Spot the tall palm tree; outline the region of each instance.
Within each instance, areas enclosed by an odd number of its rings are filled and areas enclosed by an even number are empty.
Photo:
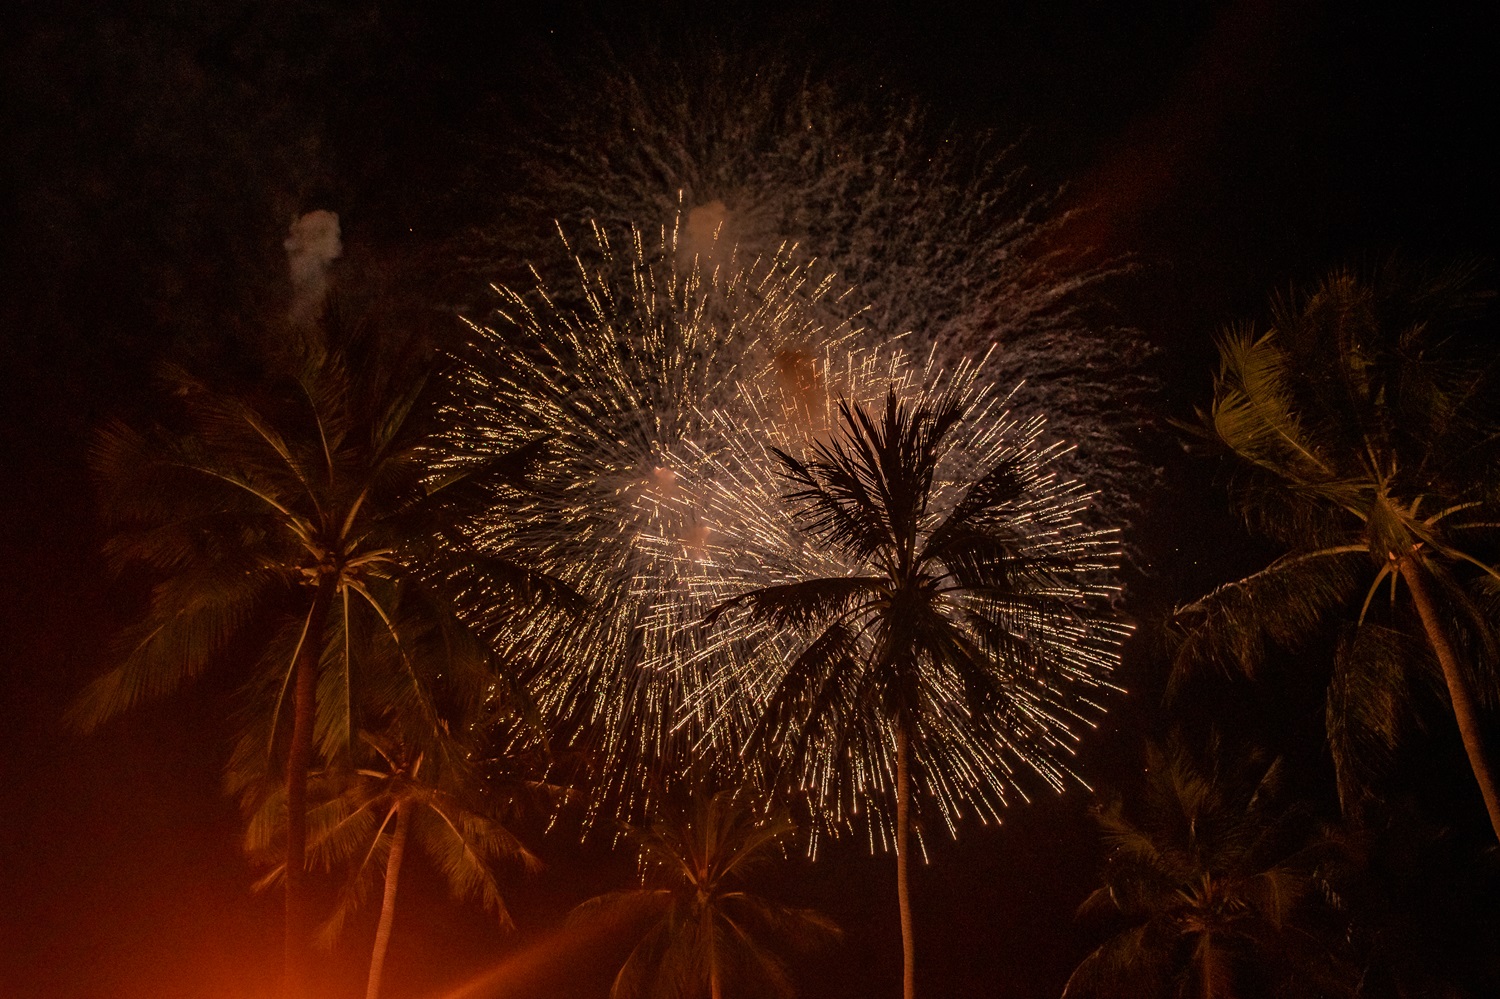
[[[1102,885],[1080,907],[1080,916],[1110,918],[1124,926],[1083,960],[1068,981],[1063,999],[1124,995],[1184,999],[1226,999],[1257,994],[1274,985],[1284,995],[1298,980],[1308,985],[1307,994],[1337,995],[1330,954],[1318,951],[1311,935],[1296,927],[1294,917],[1308,899],[1315,852],[1307,848],[1308,828],[1300,829],[1277,801],[1279,762],[1268,766],[1251,761],[1230,770],[1214,751],[1207,755],[1208,766],[1199,766],[1176,740],[1166,751],[1148,746],[1147,786],[1137,808],[1129,809],[1118,799],[1095,813],[1109,852]]]
[[[908,873],[915,818],[924,812],[951,828],[964,808],[995,813],[1018,767],[1034,769],[1061,787],[1068,722],[1086,707],[1080,691],[1101,685],[1123,632],[1111,622],[1100,577],[1112,559],[1112,542],[1079,527],[1031,438],[990,443],[986,470],[936,502],[965,407],[960,396],[926,391],[909,402],[890,389],[882,410],[841,402],[838,427],[828,440],[814,442],[808,460],[776,452],[794,489],[788,496],[812,532],[856,566],[845,577],[813,578],[752,590],[721,603],[709,619],[731,612],[806,637],[765,707],[751,747],[786,747],[792,785],[811,789],[815,812],[844,798],[850,810],[868,813],[894,838],[906,999],[915,994],[915,967]]]
[[[1274,303],[1272,327],[1231,329],[1220,340],[1221,365],[1210,410],[1200,413],[1202,432],[1227,451],[1240,473],[1235,501],[1252,527],[1288,550],[1265,570],[1224,586],[1178,612],[1189,628],[1180,666],[1218,654],[1253,671],[1266,638],[1289,645],[1331,625],[1342,633],[1326,701],[1329,736],[1346,810],[1357,798],[1375,758],[1390,751],[1424,681],[1423,659],[1434,658],[1495,835],[1500,838],[1500,795],[1475,685],[1497,653],[1494,620],[1481,609],[1474,583],[1500,582],[1500,423],[1495,417],[1494,358],[1465,349],[1464,328],[1480,302],[1467,272],[1453,271],[1417,279],[1390,266],[1369,281],[1347,271],[1335,271],[1312,292]],[[1418,635],[1425,650],[1401,639],[1404,632]]]
[[[286,971],[289,992],[304,989],[309,913],[305,887],[307,776],[317,750],[331,760],[353,743],[363,647],[379,639],[396,652],[383,682],[396,710],[440,728],[460,678],[490,665],[465,620],[439,592],[507,591],[529,597],[562,594],[549,579],[517,566],[467,553],[463,524],[522,468],[521,455],[455,464],[434,444],[426,386],[431,356],[398,350],[330,312],[330,323],[289,353],[287,374],[256,391],[220,390],[177,370],[167,374],[177,407],[171,422],[142,431],[117,421],[98,434],[92,454],[112,532],[107,551],[120,568],[142,567],[157,579],[146,613],[128,635],[123,661],[89,685],[71,711],[74,723],[89,729],[145,699],[166,694],[242,644],[259,645],[258,684],[271,718],[266,750],[283,760],[286,792]],[[426,658],[407,654],[417,627],[427,640],[459,653],[441,677],[420,668]]]
[[[781,844],[796,828],[784,811],[768,813],[754,806],[747,789],[726,789],[713,794],[695,792],[690,805],[647,827],[625,826],[626,837],[640,850],[643,886],[599,896],[578,906],[571,918],[602,916],[650,921],[613,982],[609,999],[730,999],[755,995],[790,996],[794,993],[785,963],[774,954],[770,943],[804,950],[840,936],[837,926],[813,910],[788,908],[745,889],[747,878],[777,856]]]
[[[335,909],[320,931],[322,943],[332,946],[355,911],[367,905],[377,885],[383,884],[381,907],[369,966],[366,999],[378,999],[391,934],[402,867],[409,845],[425,851],[457,900],[476,899],[497,917],[503,930],[513,926],[493,870],[496,863],[511,862],[533,872],[541,863],[491,811],[477,804],[463,754],[451,746],[434,746],[425,752],[393,726],[379,735],[362,729],[358,738],[365,751],[355,770],[331,770],[318,775],[330,798],[309,811],[309,859],[328,869],[345,868],[346,878]],[[252,853],[268,853],[284,829],[285,795],[271,795],[251,822],[245,842]],[[285,863],[277,865],[257,886],[262,887],[284,880]]]

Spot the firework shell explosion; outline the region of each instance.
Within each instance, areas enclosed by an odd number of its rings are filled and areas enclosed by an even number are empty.
[[[922,662],[920,680],[924,700],[913,740],[912,788],[918,832],[955,831],[964,814],[995,822],[1008,800],[1042,784],[1058,790],[1078,778],[1070,766],[1078,735],[1100,715],[1127,628],[1111,613],[1120,548],[1117,532],[1086,527],[1081,517],[1094,498],[1080,483],[1058,475],[1061,444],[1043,445],[1044,419],[1014,417],[982,359],[945,368],[931,350],[920,360],[895,350],[826,351],[814,367],[816,378],[789,391],[786,382],[744,386],[743,402],[751,417],[718,412],[709,419],[720,424],[718,453],[696,455],[703,470],[694,502],[700,521],[712,526],[696,549],[662,543],[661,557],[678,559],[676,574],[693,588],[692,606],[713,605],[754,588],[819,578],[867,575],[874,568],[844,555],[807,530],[786,495],[792,488],[774,451],[806,459],[812,447],[839,437],[841,403],[878,411],[890,391],[912,411],[956,401],[965,417],[940,454],[921,533],[941,523],[971,484],[1002,462],[1019,469],[1025,491],[988,515],[1003,522],[1016,563],[1050,567],[1014,603],[997,609],[950,581],[944,588],[945,616],[961,621],[969,611],[986,614],[1039,653],[1024,671],[996,663],[1007,703],[991,717],[971,717],[960,678],[941,663]],[[855,710],[841,727],[792,734],[807,746],[793,758],[788,743],[770,749],[781,758],[763,766],[808,805],[811,851],[822,835],[863,830],[873,851],[894,843],[895,743],[888,721],[869,705]],[[726,726],[753,727],[795,657],[817,634],[783,631],[741,615],[727,615],[714,632],[719,670],[701,693]],[[873,655],[869,633],[860,654]]]
[[[1153,474],[1143,459],[1151,350],[1141,334],[1109,320],[1095,293],[1103,280],[1125,269],[1120,263],[1088,264],[1088,249],[1068,245],[1068,214],[1055,210],[1056,190],[1039,189],[1015,163],[1014,151],[990,135],[935,128],[921,106],[880,89],[825,79],[760,52],[729,53],[712,43],[681,53],[632,48],[628,61],[606,53],[558,79],[562,93],[547,92],[551,135],[507,154],[521,164],[520,186],[490,225],[475,228],[468,252],[475,263],[492,271],[517,245],[543,260],[554,240],[538,241],[533,219],[562,215],[569,226],[596,220],[612,230],[653,219],[665,224],[680,216],[684,244],[738,246],[742,253],[770,255],[789,242],[833,268],[846,295],[829,297],[821,318],[836,324],[854,304],[868,327],[891,334],[908,333],[937,350],[947,366],[986,355],[991,376],[1003,385],[1022,384],[1010,405],[1020,415],[1047,414],[1076,447],[1058,458],[1060,466],[1100,490],[1111,523],[1131,509]]]
[[[472,340],[457,361],[455,401],[447,415],[456,448],[467,455],[499,454],[543,441],[545,457],[526,488],[496,507],[480,537],[489,550],[557,575],[591,603],[582,617],[540,613],[495,636],[506,659],[531,664],[529,680],[542,709],[569,743],[591,755],[602,777],[595,808],[639,816],[651,789],[685,768],[686,757],[706,753],[709,722],[723,707],[709,692],[729,647],[708,644],[699,620],[707,610],[695,563],[676,554],[698,550],[713,531],[697,503],[703,476],[723,455],[736,420],[748,418],[746,388],[783,385],[794,395],[818,352],[846,350],[858,333],[850,322],[829,326],[816,315],[830,284],[783,253],[742,265],[731,249],[708,260],[687,253],[674,227],[651,239],[635,229],[618,249],[600,227],[574,257],[577,309],[558,304],[540,277],[526,293],[498,286],[501,302],[494,327],[474,325]],[[730,736],[722,723],[715,731],[718,746]]]
[[[917,364],[848,321],[825,325],[829,287],[786,251],[741,265],[732,250],[691,254],[675,228],[650,241],[635,229],[620,252],[597,226],[589,247],[573,257],[583,309],[560,307],[541,280],[525,294],[502,287],[496,326],[478,326],[457,370],[458,398],[450,413],[456,445],[470,454],[501,453],[542,440],[546,456],[531,485],[494,510],[482,537],[489,549],[563,577],[592,601],[583,619],[538,613],[497,636],[507,658],[531,664],[529,680],[543,709],[569,742],[590,752],[599,775],[594,811],[640,816],[664,782],[714,756],[762,778],[766,771],[740,753],[800,638],[733,620],[709,630],[703,618],[721,601],[748,589],[811,576],[846,576],[861,569],[801,530],[783,495],[787,486],[771,448],[797,454],[834,433],[839,401],[867,404],[893,389],[915,403],[954,394],[967,413],[962,432],[943,453],[930,513],[940,517],[970,481],[998,461],[1021,454],[1029,489],[1007,512],[1031,556],[1064,558],[1055,596],[1078,605],[1077,619],[1049,633],[1045,666],[1014,684],[1005,727],[964,720],[951,678],[932,670],[922,768],[914,772],[921,813],[952,828],[966,807],[992,819],[1027,771],[1059,787],[1067,777],[1072,727],[1094,716],[1123,632],[1080,612],[1109,598],[1114,538],[1078,525],[1090,495],[1050,470],[1064,449],[1039,446],[1042,421],[1012,418],[983,363],[965,361],[945,371],[932,350]],[[874,847],[888,838],[892,748],[874,719],[867,733],[841,748],[816,747],[799,779],[822,830],[842,832],[864,813]],[[1007,625],[1029,636],[1038,626],[1021,615]]]

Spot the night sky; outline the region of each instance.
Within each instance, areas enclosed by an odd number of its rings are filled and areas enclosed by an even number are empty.
[[[730,15],[709,4],[494,4],[482,15],[417,2],[140,3],[19,3],[0,16],[0,242],[0,356],[1,582],[0,995],[33,998],[264,997],[280,966],[279,898],[248,894],[255,873],[239,853],[237,808],[219,791],[234,680],[219,675],[83,737],[64,732],[59,715],[84,682],[109,662],[114,632],[141,608],[140,586],[106,575],[86,461],[89,433],[107,417],[151,414],[150,371],[166,357],[232,366],[241,334],[285,297],[280,241],[294,213],[326,207],[341,215],[348,268],[432,253],[467,220],[461,192],[505,184],[472,171],[549,113],[547,83],[601,45],[754,45],[825,72],[911,94],[958,130],[995,129],[1044,189],[1066,184],[1063,204],[1092,206],[1074,237],[1134,266],[1107,291],[1113,313],[1161,349],[1161,416],[1185,417],[1208,397],[1216,329],[1261,314],[1268,294],[1398,250],[1415,259],[1492,258],[1497,204],[1494,32],[1464,5],[1273,2],[778,3]],[[914,877],[922,994],[937,997],[1054,997],[1093,938],[1072,919],[1101,862],[1084,790],[1013,809],[1002,829],[967,828]],[[550,869],[511,893],[519,934],[505,939],[478,914],[450,905],[414,865],[389,960],[389,996],[442,996],[521,948],[544,947],[568,907],[627,878],[629,860],[557,835],[541,842]],[[1264,554],[1234,532],[1214,470],[1163,438],[1164,484],[1134,528],[1141,571],[1130,592],[1142,620],[1254,566]],[[892,861],[847,845],[773,875],[766,891],[825,910],[847,929],[843,945],[802,967],[803,995],[836,999],[895,994],[901,966]],[[1104,786],[1130,780],[1144,735],[1162,723],[1163,662],[1146,629],[1125,657],[1126,696],[1084,748],[1084,771]],[[1204,697],[1230,729],[1261,726],[1271,747],[1296,754],[1316,795],[1321,697],[1315,685],[1279,699],[1238,687]],[[542,953],[515,996],[603,996],[619,940]],[[329,965],[361,995],[369,926],[354,930]]]

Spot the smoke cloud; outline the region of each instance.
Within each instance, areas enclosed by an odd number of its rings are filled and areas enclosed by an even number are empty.
[[[293,299],[289,314],[292,323],[299,326],[312,323],[319,316],[328,287],[328,267],[342,252],[339,218],[336,213],[320,209],[303,214],[292,223],[284,247],[287,253],[289,272],[293,287]]]

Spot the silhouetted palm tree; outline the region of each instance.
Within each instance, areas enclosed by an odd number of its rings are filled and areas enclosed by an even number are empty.
[[[565,591],[537,573],[468,552],[462,525],[524,466],[523,455],[455,465],[434,444],[426,386],[432,360],[421,352],[400,353],[362,330],[345,328],[333,312],[324,336],[311,336],[290,354],[288,375],[255,392],[221,391],[178,370],[167,374],[178,408],[169,423],[142,431],[118,422],[98,434],[93,456],[113,534],[107,552],[120,567],[143,567],[158,579],[143,620],[130,631],[124,661],[90,684],[72,710],[73,722],[87,728],[191,678],[242,642],[260,646],[259,680],[269,708],[267,753],[285,752],[287,976],[293,992],[304,978],[308,907],[304,888],[306,788],[317,742],[326,758],[334,758],[353,738],[364,647],[386,642],[391,668],[381,681],[391,709],[439,728],[451,697],[491,664],[452,601],[484,587],[529,596],[559,596]],[[437,643],[449,651],[442,676],[422,669],[429,658],[407,654],[413,641]]]
[[[811,579],[749,591],[718,606],[709,619],[737,609],[755,620],[808,636],[769,700],[751,743],[764,748],[790,743],[791,783],[851,811],[865,811],[894,834],[903,943],[904,995],[915,992],[914,949],[908,881],[914,803],[950,826],[963,808],[994,812],[1003,801],[1017,767],[1034,769],[1061,786],[1068,721],[1078,715],[1081,690],[1102,684],[1122,631],[1111,623],[1099,579],[1114,554],[1110,543],[1078,527],[1029,438],[991,444],[986,471],[959,489],[946,509],[935,506],[935,480],[964,413],[961,398],[936,394],[907,403],[892,388],[881,412],[843,403],[833,439],[812,444],[810,461],[777,452],[795,491],[787,495],[820,541],[839,550],[859,567],[847,576]]]
[[[377,885],[383,884],[381,908],[370,964],[366,999],[377,999],[392,929],[400,875],[409,844],[425,852],[457,900],[478,899],[506,930],[513,926],[493,870],[496,863],[511,862],[533,872],[540,862],[500,820],[475,803],[471,777],[462,754],[449,745],[429,754],[419,750],[394,727],[381,735],[360,731],[359,740],[366,751],[355,770],[332,770],[317,775],[329,799],[309,811],[308,857],[328,869],[344,868],[347,876],[334,912],[321,929],[321,941],[331,947],[354,912],[367,905]],[[251,822],[245,843],[250,851],[264,853],[271,849],[284,829],[285,795],[272,795]],[[259,888],[281,881],[286,868],[282,863],[258,884]]]
[[[1276,801],[1278,765],[1249,764],[1226,771],[1215,746],[1202,768],[1175,742],[1166,752],[1149,745],[1147,786],[1138,807],[1128,809],[1119,799],[1096,813],[1109,852],[1103,882],[1080,907],[1080,916],[1123,919],[1124,927],[1082,961],[1064,989],[1064,999],[1129,995],[1143,999],[1226,999],[1263,994],[1300,994],[1290,987],[1300,979],[1308,995],[1339,995],[1334,960],[1293,922],[1308,893],[1314,856],[1307,848],[1308,828],[1299,829]]]
[[[1463,744],[1496,835],[1500,837],[1500,791],[1485,740],[1476,683],[1481,661],[1495,658],[1495,621],[1479,607],[1473,582],[1500,581],[1495,546],[1500,536],[1500,425],[1492,359],[1464,350],[1463,323],[1474,316],[1478,299],[1465,272],[1446,272],[1417,281],[1390,266],[1372,281],[1336,271],[1311,293],[1275,303],[1270,330],[1232,329],[1220,341],[1221,364],[1211,410],[1200,414],[1205,434],[1228,450],[1241,473],[1235,499],[1252,528],[1285,546],[1289,552],[1264,570],[1221,588],[1178,612],[1191,627],[1179,661],[1183,665],[1229,650],[1223,658],[1253,671],[1265,639],[1289,644],[1336,623],[1344,624],[1327,699],[1328,730],[1346,809],[1361,792],[1367,768],[1395,745],[1400,725],[1424,681],[1426,655],[1399,636],[1404,628],[1419,636],[1439,668]]]
[[[595,897],[576,908],[573,918],[599,916],[650,921],[613,983],[610,999],[724,999],[769,995],[784,997],[794,994],[787,967],[770,948],[807,949],[840,936],[837,927],[813,910],[789,908],[746,890],[747,878],[775,858],[780,844],[796,830],[784,811],[769,814],[753,805],[748,791],[731,789],[712,794],[697,792],[687,808],[646,828],[626,826],[626,836],[640,851],[643,886]]]

